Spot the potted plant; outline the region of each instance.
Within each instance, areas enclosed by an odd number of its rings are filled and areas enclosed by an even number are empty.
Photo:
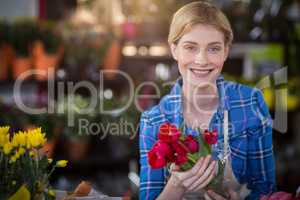
[[[14,23],[12,30],[12,37],[13,35],[12,45],[14,49],[15,54],[15,58],[13,64],[13,78],[16,79],[23,73],[29,70],[30,70],[32,65],[30,55],[30,49],[36,37],[37,30],[36,23],[32,20],[21,20],[23,21],[18,21]]]
[[[111,43],[111,32],[106,32],[104,28],[102,27],[103,30],[98,30],[102,28],[97,24],[97,32],[95,26],[76,26],[69,22],[67,22],[61,25],[60,31],[64,42],[65,51],[64,52],[64,63],[67,67],[67,73],[70,78],[78,80],[82,79],[97,80],[99,79],[99,75],[96,73],[99,71],[99,67],[103,65],[107,53],[106,53]],[[119,58],[116,59],[119,60]]]
[[[52,160],[47,158],[41,151],[43,146],[46,141],[45,135],[40,128],[12,133],[8,127],[0,127],[0,156],[1,160],[0,165],[0,199],[7,199],[11,200],[18,199],[28,200],[33,199],[40,200],[55,199],[55,193],[51,188],[49,184],[49,178],[56,167],[65,167],[67,163],[66,159],[59,161],[52,165]],[[51,164],[52,167],[51,171],[47,171]]]
[[[11,65],[13,58],[13,50],[10,44],[11,38],[11,25],[4,21],[0,21],[0,80],[6,80],[8,77],[8,70],[10,65]]]
[[[63,51],[62,42],[62,41],[59,35],[55,30],[54,24],[50,22],[42,22],[39,26],[38,37],[37,41],[35,41],[33,49],[33,64],[36,70],[37,69],[43,71],[47,71],[48,68],[57,68],[57,66],[60,60]],[[47,79],[47,76],[39,75],[35,76],[39,80],[43,80]]]

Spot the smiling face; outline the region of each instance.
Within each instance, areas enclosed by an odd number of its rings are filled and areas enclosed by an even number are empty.
[[[224,41],[224,34],[213,26],[209,25],[199,24],[195,24],[189,32],[185,33],[180,39],[177,44],[171,44],[171,51],[174,59],[177,60],[178,64],[179,71],[183,79],[183,83],[199,87],[214,84],[222,69],[228,54],[228,47]]]

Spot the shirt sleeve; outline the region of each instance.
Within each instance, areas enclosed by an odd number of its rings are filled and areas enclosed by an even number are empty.
[[[148,153],[156,141],[156,134],[158,130],[158,126],[151,125],[148,118],[146,113],[144,112],[141,117],[140,124],[139,140],[140,158],[140,199],[145,200],[155,199],[161,192],[165,184],[165,169],[152,169],[148,163],[147,153]]]
[[[254,200],[259,199],[261,195],[268,194],[275,191],[276,186],[275,179],[275,167],[273,151],[272,136],[272,120],[267,106],[263,98],[261,91],[258,90],[255,94],[257,98],[257,106],[253,107],[254,111],[258,118],[260,122],[257,126],[248,129],[248,153],[247,165],[248,187],[251,191],[249,195],[245,200]]]

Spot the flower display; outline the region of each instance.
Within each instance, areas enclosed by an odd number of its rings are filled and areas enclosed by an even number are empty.
[[[55,193],[49,185],[49,178],[56,167],[64,167],[68,164],[66,160],[62,160],[58,161],[54,164],[52,164],[52,159],[46,157],[45,153],[42,150],[43,146],[46,142],[45,132],[44,134],[41,128],[38,128],[25,131],[21,131],[14,133],[10,133],[10,128],[6,126],[7,127],[0,127],[0,199],[10,199],[8,200],[20,199],[21,196],[23,200],[36,199],[55,199]],[[49,165],[53,166],[48,174]]]

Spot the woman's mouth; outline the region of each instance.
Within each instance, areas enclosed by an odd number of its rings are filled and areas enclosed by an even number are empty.
[[[207,76],[209,73],[213,71],[213,69],[195,69],[191,68],[190,70],[195,76],[200,77]]]

